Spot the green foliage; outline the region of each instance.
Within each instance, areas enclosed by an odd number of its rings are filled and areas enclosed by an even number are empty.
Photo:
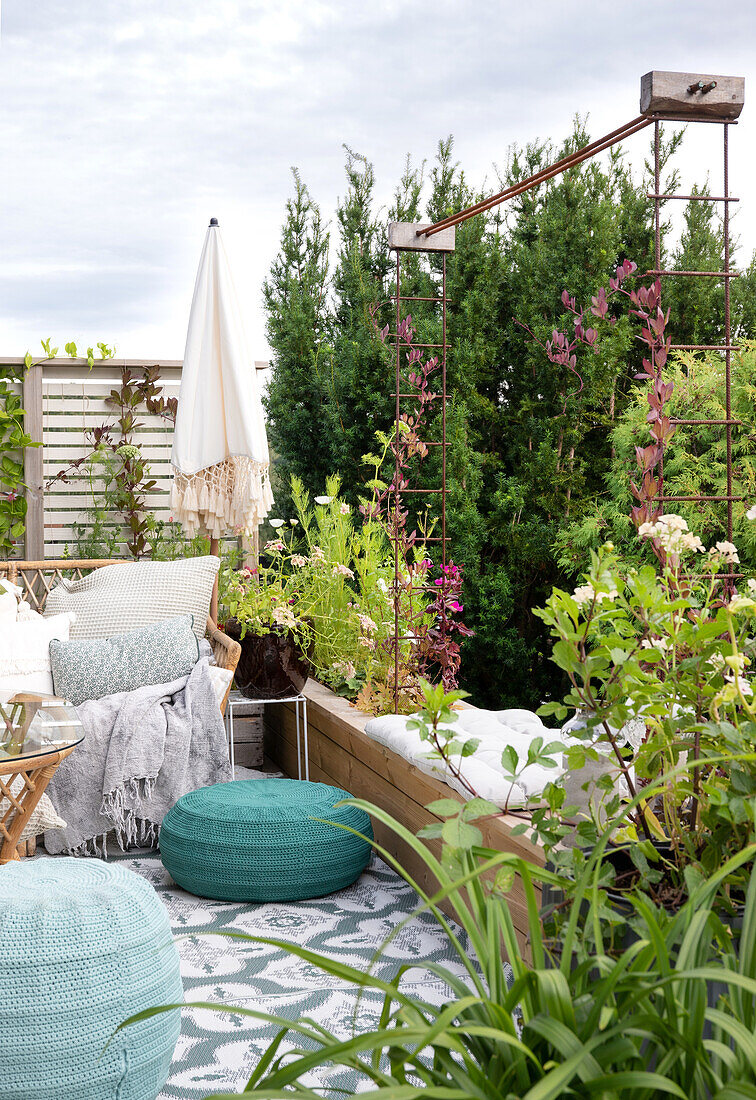
[[[653,267],[652,166],[634,172],[617,149],[456,228],[456,250],[447,259],[449,408],[447,414],[448,529],[455,561],[465,566],[465,621],[476,633],[463,646],[461,680],[481,706],[534,705],[559,695],[564,685],[548,660],[549,642],[542,624],[532,613],[569,569],[578,569],[611,513],[612,530],[623,531],[619,509],[607,497],[609,481],[629,501],[625,483],[633,464],[619,457],[618,437],[627,409],[638,410],[636,375],[642,359],[637,327],[615,303],[599,354],[579,348],[574,371],[551,362],[523,326],[543,345],[555,330],[573,325],[561,299],[563,289],[586,303],[627,258],[642,271]],[[321,492],[328,472],[339,471],[346,500],[355,505],[361,484],[359,457],[372,449],[376,430],[389,431],[393,416],[393,360],[376,333],[395,324],[394,275],[385,247],[385,220],[433,220],[481,197],[455,162],[450,139],[440,142],[431,170],[408,160],[388,212],[375,211],[373,167],[361,156],[347,151],[347,191],[337,210],[338,251],[333,269],[318,208],[298,177],[287,210],[280,252],[265,288],[274,371],[268,398],[272,444],[283,483],[295,472],[311,492]],[[675,343],[697,343],[701,335],[721,341],[722,291],[716,280],[667,280],[673,312],[669,328]],[[662,265],[709,269],[721,240],[721,226],[708,203],[689,203],[684,233],[676,249],[668,245],[672,227],[663,222]],[[514,183],[590,139],[580,119],[560,146],[543,141],[511,150],[500,184]],[[417,256],[402,259],[402,294],[431,297],[440,294],[440,258]],[[756,336],[756,269],[753,264],[733,287],[733,327],[740,336]],[[426,302],[405,303],[421,342],[437,343],[441,337],[437,310]],[[678,186],[673,159],[682,137],[678,132],[662,140],[662,189],[667,192]],[[437,448],[417,469],[417,487],[435,487],[440,477],[440,454]],[[716,481],[702,450],[699,459],[700,483]],[[277,493],[283,516],[293,515],[286,485]],[[439,418],[429,424],[428,437],[439,439]],[[421,517],[408,497],[411,521]],[[739,478],[750,479],[745,463]]]
[[[0,556],[8,558],[24,532],[27,506],[24,494],[24,471],[23,452],[28,447],[38,446],[24,430],[24,412],[18,390],[23,380],[24,371],[12,366],[2,366],[0,370],[0,487]]]
[[[586,718],[584,730],[575,730],[576,745],[567,752],[569,770],[580,771],[602,745],[609,749],[603,789],[575,829],[581,848],[598,842],[597,819],[612,817],[618,830],[614,838],[630,841],[647,891],[658,904],[672,905],[696,883],[723,867],[730,858],[756,842],[756,710],[748,672],[756,655],[754,580],[747,585],[751,595],[723,593],[717,577],[739,561],[736,548],[724,540],[708,550],[681,517],[670,513],[640,527],[640,533],[660,563],[631,566],[619,559],[611,543],[592,554],[591,566],[583,582],[571,594],[556,588],[544,608],[536,610],[554,637],[553,659],[571,683],[563,703],[546,704],[540,711],[563,719],[571,708]],[[733,902],[743,898],[753,868],[749,862],[727,885]],[[638,843],[645,839],[670,845],[653,871],[648,867],[649,849]],[[575,847],[550,853],[556,864],[575,866]],[[663,779],[655,799],[648,796],[643,783]],[[630,793],[631,801],[623,806],[619,777]],[[635,735],[629,722],[641,725]]]
[[[609,538],[626,555],[638,558],[640,549],[629,515],[632,502],[629,487],[629,473],[635,465],[634,447],[648,442],[647,407],[644,389],[637,389],[610,432],[611,458],[600,493],[585,502],[583,515],[564,524],[556,538],[559,565],[568,577],[582,571],[590,554]],[[750,571],[756,570],[756,529],[745,517],[745,510],[756,498],[756,343],[745,341],[732,360],[732,417],[742,425],[733,429],[733,492],[745,501],[733,505],[733,538],[739,548],[742,564]],[[726,493],[726,438],[721,425],[700,426],[679,425],[665,450],[664,467],[665,493],[670,496],[720,496]],[[723,359],[719,356],[682,353],[670,359],[664,375],[675,384],[669,407],[671,417],[682,420],[697,419],[723,420],[726,415]],[[726,538],[726,512],[721,502],[700,503],[680,501],[673,506],[708,544]]]
[[[72,472],[84,469],[88,477],[91,502],[83,519],[73,524],[78,557],[119,557],[124,548],[136,559],[149,555],[154,558],[183,556],[181,543],[188,555],[204,552],[209,543],[201,538],[184,540],[179,524],[157,520],[147,504],[147,496],[158,486],[135,438],[141,426],[138,417],[143,411],[162,418],[172,425],[175,421],[177,402],[175,398],[164,399],[159,381],[158,365],[144,368],[141,378],[134,378],[130,369],[122,367],[120,384],[105,400],[115,418],[89,431],[86,436],[92,448],[89,454],[76,459],[56,474],[52,481],[68,482]],[[97,346],[111,354],[104,344]]]
[[[45,355],[37,360],[27,351],[22,368],[11,365],[0,367],[0,556],[9,557],[24,534],[27,505],[25,494],[27,487],[24,482],[24,452],[27,448],[42,446],[39,442],[33,441],[24,428],[25,411],[19,394],[25,375],[29,368],[55,358],[60,350],[47,339],[40,342]],[[65,345],[65,355],[75,359],[78,355],[76,343],[70,342]],[[113,357],[114,351],[101,342],[98,346],[103,359]],[[88,349],[88,361],[90,368],[94,361],[92,349]]]

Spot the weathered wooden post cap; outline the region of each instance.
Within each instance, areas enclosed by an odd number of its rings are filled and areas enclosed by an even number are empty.
[[[422,231],[428,228],[431,223],[390,222],[388,229],[388,239],[389,249],[399,251],[412,250],[424,252],[453,252],[455,248],[455,227],[451,226],[441,230],[429,236],[423,235]]]
[[[641,77],[640,112],[648,116],[659,116],[675,120],[728,121],[738,119],[744,104],[744,77],[658,71],[652,71]]]

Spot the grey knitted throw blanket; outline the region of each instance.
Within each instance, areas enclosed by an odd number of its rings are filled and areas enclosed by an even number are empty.
[[[152,686],[83,703],[76,709],[85,731],[85,740],[60,764],[47,789],[53,804],[68,828],[44,833],[47,852],[107,856],[107,836],[112,834],[122,849],[137,846],[156,847],[162,818],[182,795],[196,788],[230,780],[231,774],[223,722],[208,670],[209,658],[203,655],[189,676],[164,685]]]

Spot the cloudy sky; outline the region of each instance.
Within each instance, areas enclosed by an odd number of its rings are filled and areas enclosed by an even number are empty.
[[[290,166],[296,165],[329,218],[343,186],[343,142],[375,162],[381,201],[388,201],[406,155],[432,157],[438,138],[453,133],[458,157],[472,181],[493,180],[492,164],[504,162],[509,143],[567,135],[574,112],[588,113],[593,136],[607,132],[637,115],[640,75],[652,68],[746,75],[746,109],[732,136],[731,187],[743,199],[736,225],[746,254],[756,249],[756,101],[755,73],[756,5],[752,0],[731,0],[720,8],[702,0],[595,2],[591,0],[404,0],[1,0],[0,133],[3,224],[0,276],[0,355],[21,354],[42,338],[115,343],[120,355],[136,358],[181,358],[197,261],[210,215],[219,217],[243,306],[253,358],[267,358],[260,286],[276,250],[284,203],[291,187]],[[682,160],[686,186],[712,166],[712,187],[720,186],[721,128],[700,126],[691,128]],[[646,153],[648,136],[640,133],[627,146],[637,165]]]

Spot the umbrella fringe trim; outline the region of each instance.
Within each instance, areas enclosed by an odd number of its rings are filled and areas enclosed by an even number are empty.
[[[172,518],[180,522],[190,537],[200,534],[218,539],[230,531],[238,533],[251,533],[255,527],[265,519],[273,503],[270,481],[269,463],[256,461],[246,456],[231,456],[220,462],[188,475],[174,468],[174,480],[171,495]]]

